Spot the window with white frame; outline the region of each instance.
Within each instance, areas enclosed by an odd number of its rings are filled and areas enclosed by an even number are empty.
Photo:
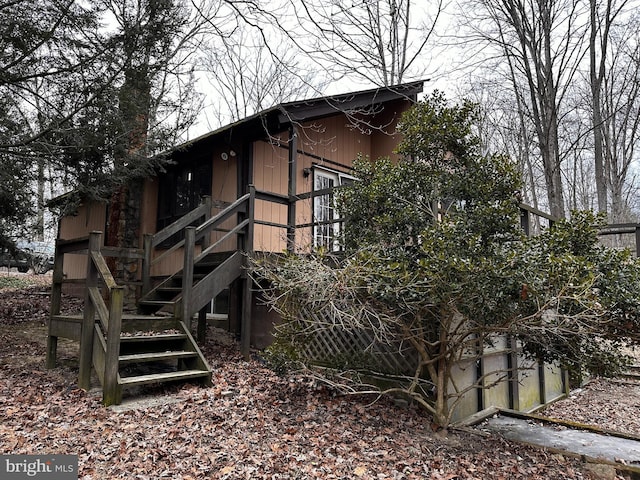
[[[340,172],[323,168],[314,167],[314,192],[318,192],[314,196],[314,246],[325,248],[330,251],[335,251],[339,250],[339,244],[338,240],[341,229],[341,225],[338,221],[340,217],[335,205],[334,188],[343,185],[347,185],[353,181],[354,177]]]

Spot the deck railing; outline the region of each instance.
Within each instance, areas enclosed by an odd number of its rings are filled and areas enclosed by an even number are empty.
[[[124,286],[116,284],[104,256],[134,259],[142,258],[142,252],[138,249],[127,249],[102,246],[102,232],[91,232],[88,237],[57,241],[53,277],[50,322],[54,322],[56,316],[60,315],[64,277],[64,254],[86,254],[87,264],[85,283],[85,301],[80,334],[79,371],[78,385],[85,390],[90,387],[91,368],[93,364],[103,386],[103,398],[106,403],[112,403],[117,393],[118,358],[124,297]],[[47,353],[47,368],[54,368],[56,360],[57,337],[49,335]]]

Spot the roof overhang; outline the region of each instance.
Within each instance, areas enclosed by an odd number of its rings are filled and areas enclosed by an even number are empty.
[[[268,134],[279,133],[294,124],[330,116],[340,112],[352,113],[362,111],[369,107],[396,100],[405,100],[416,102],[418,94],[423,91],[425,80],[393,86],[376,88],[344,94],[334,95],[284,103],[277,105],[186,142],[165,153],[170,156],[195,149],[199,150],[226,137],[226,142],[230,144],[236,137],[244,140],[264,138]]]

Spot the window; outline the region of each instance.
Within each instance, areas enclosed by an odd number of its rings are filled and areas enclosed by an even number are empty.
[[[185,164],[177,165],[159,177],[157,223],[156,227],[158,231],[169,225],[199,205],[202,197],[206,195],[211,195],[211,185],[212,177],[210,160]]]
[[[315,167],[314,170],[314,192],[318,192],[314,197],[314,247],[323,247],[331,251],[336,251],[341,248],[338,241],[341,229],[340,217],[335,205],[335,201],[333,189],[339,186],[350,184],[355,178],[343,173],[322,168]]]

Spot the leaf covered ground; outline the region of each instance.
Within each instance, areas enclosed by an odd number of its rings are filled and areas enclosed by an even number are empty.
[[[136,392],[139,396],[156,395],[130,409],[106,409],[100,404],[100,391],[85,392],[77,388],[77,344],[60,340],[58,368],[44,370],[48,289],[46,284],[27,288],[0,288],[0,454],[79,454],[80,478],[89,479],[207,479],[511,479],[572,479],[593,478],[590,467],[575,459],[508,442],[503,439],[470,430],[450,430],[446,435],[431,430],[429,419],[412,407],[398,407],[389,401],[337,396],[300,378],[278,376],[258,361],[243,362],[234,343],[212,330],[204,351],[214,371],[212,388],[189,385]]]

